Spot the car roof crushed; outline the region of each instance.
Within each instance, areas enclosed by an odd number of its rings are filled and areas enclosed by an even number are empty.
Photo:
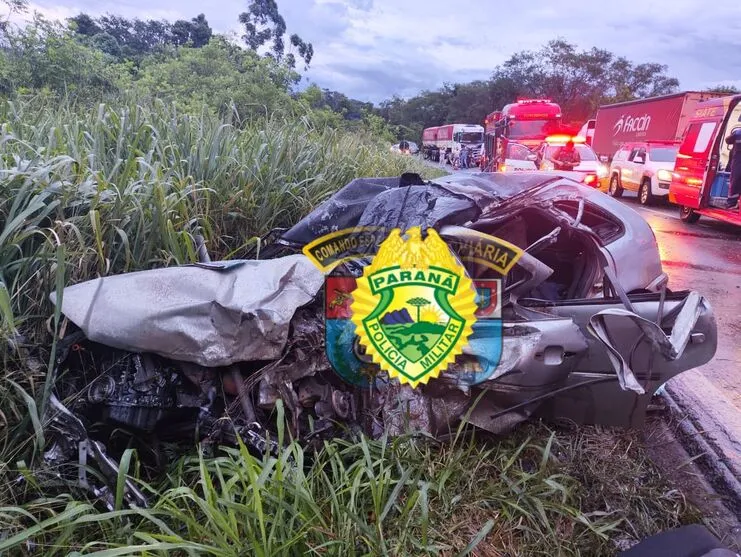
[[[287,231],[276,231],[277,240],[260,249],[260,259],[201,263],[101,278],[65,288],[60,310],[75,325],[61,341],[54,378],[64,374],[65,380],[55,383],[49,436],[54,442],[46,454],[49,465],[89,457],[115,476],[115,460],[105,454],[106,437],[92,438],[85,425],[98,418],[142,435],[169,435],[190,425],[209,443],[234,443],[239,435],[254,452],[274,451],[275,405],[283,404],[291,437],[321,446],[322,439],[362,432],[373,437],[419,430],[435,437],[465,421],[494,433],[503,433],[529,417],[566,418],[577,423],[635,424],[643,420],[653,381],[662,381],[708,360],[714,352],[714,317],[708,304],[698,293],[670,293],[663,282],[652,290],[616,265],[613,255],[637,239],[628,233],[651,234],[616,202],[555,172],[460,175],[425,182],[418,174],[353,180]],[[330,325],[324,317],[330,294],[321,287],[326,278],[300,250],[323,235],[343,230],[376,226],[391,228],[435,228],[446,241],[466,240],[476,234],[494,234],[524,251],[515,268],[502,280],[501,356],[492,366],[477,349],[469,348],[434,382],[417,389],[388,380],[356,346],[353,323],[340,320]],[[349,382],[337,374],[329,361],[339,358],[364,374],[366,385]],[[363,260],[333,270],[351,281],[360,274]],[[80,483],[110,500],[111,489],[80,477]],[[474,281],[491,280],[490,271],[474,266],[466,268]],[[482,322],[476,347],[486,347],[494,338]],[[140,494],[126,486],[128,502],[142,505]],[[329,334],[336,334],[333,354],[327,354]]]

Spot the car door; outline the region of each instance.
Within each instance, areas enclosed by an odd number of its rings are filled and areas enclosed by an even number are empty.
[[[505,170],[524,171],[529,171],[536,170],[536,166],[534,160],[536,158],[534,153],[529,149],[523,145],[515,143],[508,143],[504,164],[505,166]]]
[[[565,392],[544,404],[539,413],[547,417],[565,417],[577,423],[593,423],[615,426],[639,426],[643,423],[646,408],[656,388],[678,374],[707,363],[717,350],[717,329],[712,306],[696,292],[679,292],[666,295],[663,301],[660,293],[628,295],[635,312],[627,311],[620,299],[602,298],[545,302],[525,299],[519,301],[519,307],[550,314],[559,319],[570,319],[588,341],[588,349],[577,357],[565,383],[572,386],[584,384],[588,387]],[[660,331],[672,342],[676,342],[679,349],[670,355],[667,344],[665,352],[653,351],[644,329],[646,322],[654,322],[660,310],[665,316],[660,326],[651,326],[656,339],[663,336]],[[617,364],[621,363],[631,369],[637,382],[647,391],[643,394],[620,388],[617,381],[609,381],[609,377],[615,377]],[[565,354],[566,350],[561,342],[544,341],[560,348],[545,348],[543,354]],[[500,383],[521,384],[527,381],[513,374],[499,379]],[[598,342],[597,331],[602,340]]]
[[[633,156],[631,182],[635,190],[638,190],[642,181],[645,170],[647,157],[647,151],[646,147],[639,147]]]
[[[670,190],[670,201],[679,205],[694,208],[700,207],[706,174],[709,170],[714,176],[715,168],[709,168],[710,153],[720,126],[720,120],[709,120],[690,123],[686,131],[676,159]]]
[[[632,161],[638,152],[638,147],[633,146],[628,154],[628,158],[620,165],[620,185],[627,190],[635,190],[639,188],[635,183],[635,179],[634,175],[636,170],[636,164]]]

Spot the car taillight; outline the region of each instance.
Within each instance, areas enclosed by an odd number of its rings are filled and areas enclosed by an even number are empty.
[[[598,181],[597,176],[594,174],[587,174],[584,179],[584,183],[587,185],[592,186],[596,185]]]

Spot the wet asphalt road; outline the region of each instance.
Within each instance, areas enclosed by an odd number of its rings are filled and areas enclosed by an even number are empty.
[[[635,197],[627,192],[622,201],[637,211],[651,226],[656,236],[664,269],[669,276],[669,288],[673,290],[693,289],[705,296],[713,306],[718,326],[718,347],[714,360],[699,369],[704,376],[741,411],[741,227],[735,227],[702,217],[698,223],[690,225],[679,221],[677,207],[664,203],[650,207],[642,207]]]

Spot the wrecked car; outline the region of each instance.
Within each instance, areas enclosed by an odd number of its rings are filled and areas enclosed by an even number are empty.
[[[637,213],[600,192],[552,173],[485,174],[423,180],[417,175],[354,180],[290,229],[276,232],[258,259],[202,263],[101,278],[65,288],[61,302],[62,314],[77,327],[60,340],[50,430],[53,441],[46,459],[55,462],[92,461],[115,482],[117,471],[113,455],[134,438],[158,456],[158,443],[171,440],[230,443],[239,436],[256,452],[275,450],[276,407],[282,404],[291,436],[305,443],[361,432],[374,437],[413,431],[444,438],[464,421],[491,433],[502,433],[530,417],[619,426],[641,426],[653,391],[672,377],[710,361],[716,350],[715,320],[709,302],[695,291],[671,292],[651,228]],[[325,294],[326,277],[301,251],[320,237],[341,230],[372,226],[435,229],[455,253],[473,233],[502,239],[524,251],[506,277],[472,261],[465,266],[473,281],[501,278],[501,351],[493,365],[486,361],[487,328],[475,328],[470,347],[440,377],[417,389],[389,380],[360,349],[350,328],[335,334],[332,350],[326,350],[325,310],[347,301]],[[363,258],[338,265],[331,273],[358,277],[365,264]],[[80,484],[110,499],[110,489],[81,476]],[[128,499],[144,504],[146,498],[130,484]]]

